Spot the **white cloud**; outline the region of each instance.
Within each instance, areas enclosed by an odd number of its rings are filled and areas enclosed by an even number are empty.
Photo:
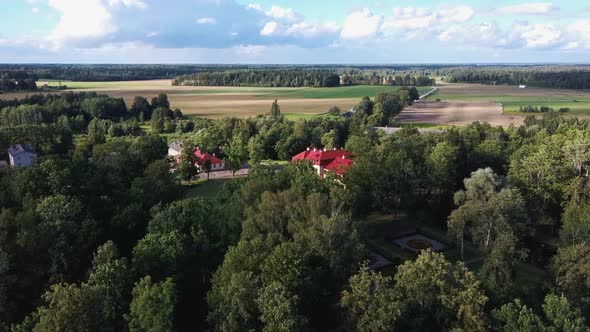
[[[568,44],[570,49],[583,48],[590,48],[590,33],[589,35],[590,27],[590,19],[581,19],[583,20],[578,20],[570,24],[566,29],[568,33],[572,35],[572,38],[576,40]]]
[[[109,0],[109,5],[112,6],[117,6],[121,5],[127,7],[135,7],[140,9],[144,9],[148,8],[147,4],[144,2],[140,0]]]
[[[279,25],[276,21],[272,21],[267,23],[266,23],[260,33],[263,36],[269,36],[274,34],[277,33]]]
[[[216,24],[217,22],[215,18],[209,17],[205,17],[197,19],[197,23],[200,24]]]
[[[552,3],[535,2],[533,3],[525,3],[521,4],[502,7],[496,11],[501,14],[512,15],[546,15],[559,10],[559,6]]]
[[[34,7],[31,9],[32,13],[37,14],[41,11],[40,10],[38,7]]]
[[[297,13],[291,8],[284,8],[277,6],[273,5],[270,10],[266,12],[266,15],[275,19],[289,21],[298,21],[302,19],[301,17],[302,16]]]
[[[317,24],[304,22],[300,22],[292,25],[286,30],[286,34],[301,35],[307,37],[315,37],[327,34],[334,34],[340,31],[341,27],[335,22],[330,22],[323,24]]]
[[[382,17],[378,15],[374,15],[369,9],[365,8],[364,9],[350,13],[347,17],[344,23],[340,36],[344,39],[358,39],[367,37],[371,37],[377,34],[382,24]]]
[[[117,30],[112,19],[112,15],[100,0],[88,0],[83,2],[78,0],[49,0],[48,4],[62,14],[59,22],[51,34],[50,39],[54,41],[59,46],[69,39],[95,38],[105,36]]]
[[[393,8],[391,16],[387,17],[383,26],[384,30],[392,29],[401,30],[429,30],[442,25],[454,23],[463,23],[468,21],[475,15],[475,11],[472,7],[466,6],[443,6],[433,10],[428,8],[414,7],[397,7]]]
[[[551,24],[532,24],[534,25],[526,26],[522,27],[521,36],[525,42],[525,46],[529,48],[545,48],[558,45],[558,44],[562,43],[562,33],[555,25]]]
[[[251,3],[247,5],[247,9],[251,9],[259,11],[262,11],[262,6],[260,4],[256,3]]]
[[[233,47],[233,49],[238,55],[253,56],[259,55],[262,53],[267,50],[267,46],[255,45],[240,45]]]
[[[475,11],[471,6],[466,6],[460,5],[462,6],[442,7],[437,11],[436,16],[437,20],[442,23],[463,23],[468,21],[475,15]]]

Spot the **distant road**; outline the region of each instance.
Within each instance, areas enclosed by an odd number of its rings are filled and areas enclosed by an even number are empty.
[[[422,100],[426,98],[438,90],[438,87],[433,86],[432,89],[425,93],[421,95],[420,95],[419,99]]]

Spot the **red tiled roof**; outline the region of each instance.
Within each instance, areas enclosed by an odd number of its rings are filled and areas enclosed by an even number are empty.
[[[353,162],[354,161],[350,159],[345,157],[343,158],[337,158],[335,159],[325,167],[325,170],[327,170],[335,173],[339,175],[343,175],[348,169]]]
[[[348,158],[352,156],[348,151],[342,149],[334,150],[313,149],[309,149],[298,154],[292,157],[292,161],[303,160],[309,160],[316,164],[324,167],[334,160],[334,159],[341,158],[344,156]]]
[[[197,148],[196,152],[195,150],[195,154],[197,157],[197,164],[201,165],[205,163],[206,160],[210,160],[212,164],[221,164],[223,161],[215,156],[207,153],[203,153]]]
[[[313,149],[308,149],[292,157],[292,161],[307,160],[311,161],[322,169],[334,172],[342,176],[353,162],[351,153],[346,150],[341,149],[335,150]]]

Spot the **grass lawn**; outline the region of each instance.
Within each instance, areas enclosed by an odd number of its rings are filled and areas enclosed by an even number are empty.
[[[419,226],[421,234],[444,243],[448,245],[451,240],[444,230],[410,220],[408,216],[402,215],[396,218],[392,215],[376,214],[372,214],[366,219],[365,224],[367,231],[367,237],[365,240],[368,247],[393,262],[395,263],[380,270],[385,275],[393,276],[397,271],[396,263],[415,259],[418,255],[402,249],[391,241],[388,236],[413,229]],[[516,264],[514,272],[514,282],[516,287],[521,288],[536,288],[541,287],[551,279],[548,272],[531,264],[521,262]],[[464,249],[465,259],[466,265],[473,271],[479,270],[483,263],[483,258],[481,253],[473,243],[465,242]],[[461,261],[459,246],[451,246],[442,252],[448,261],[454,262]]]
[[[390,260],[395,261],[403,261],[417,258],[415,253],[405,250],[394,244],[391,238],[398,234],[411,232],[418,228],[420,233],[428,237],[443,243],[449,246],[443,253],[447,259],[454,262],[461,259],[460,250],[458,247],[453,245],[453,239],[449,237],[445,231],[416,221],[405,215],[396,216],[376,213],[371,215],[366,219],[367,237],[366,241],[369,247]],[[474,262],[481,258],[481,254],[477,248],[471,243],[465,243],[464,250],[464,260]]]
[[[187,190],[185,196],[185,198],[205,197],[210,198],[214,197],[221,192],[225,183],[230,180],[224,179],[206,180],[206,174],[201,174],[202,178],[195,183],[186,186]]]

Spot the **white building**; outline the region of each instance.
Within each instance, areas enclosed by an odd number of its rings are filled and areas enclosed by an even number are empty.
[[[37,159],[37,154],[32,146],[28,144],[15,144],[17,145],[10,146],[8,150],[9,162],[12,167],[28,167],[33,165]]]
[[[524,89],[528,86],[524,85],[519,85],[520,90],[521,89]]]
[[[175,141],[168,145],[168,156],[174,158],[178,157],[181,155],[182,151],[182,143],[178,141]]]

